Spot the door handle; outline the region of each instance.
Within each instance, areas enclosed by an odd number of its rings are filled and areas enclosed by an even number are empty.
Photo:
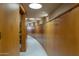
[[[0,33],[0,41],[1,39],[1,31]]]

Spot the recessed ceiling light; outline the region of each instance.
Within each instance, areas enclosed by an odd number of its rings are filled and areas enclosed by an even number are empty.
[[[29,7],[33,9],[38,9],[42,8],[42,5],[38,3],[31,3],[33,4],[29,4]]]

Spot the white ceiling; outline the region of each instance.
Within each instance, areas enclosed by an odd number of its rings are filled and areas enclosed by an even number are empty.
[[[51,13],[52,12],[62,4],[56,3],[41,3],[43,7],[41,9],[37,9],[37,10],[29,8],[28,4],[29,6],[29,3],[26,3],[27,7],[27,18],[33,18],[42,17],[46,16],[46,15]]]

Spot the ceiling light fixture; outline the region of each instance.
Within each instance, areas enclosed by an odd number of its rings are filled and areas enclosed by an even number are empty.
[[[31,3],[33,4],[29,4],[29,7],[33,9],[38,9],[42,8],[42,5],[38,3]]]

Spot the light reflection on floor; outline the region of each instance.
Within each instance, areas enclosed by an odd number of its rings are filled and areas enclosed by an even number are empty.
[[[21,52],[20,55],[23,56],[47,56],[46,52],[45,51],[38,41],[33,38],[30,36],[28,36],[27,39],[27,51],[25,52]]]

